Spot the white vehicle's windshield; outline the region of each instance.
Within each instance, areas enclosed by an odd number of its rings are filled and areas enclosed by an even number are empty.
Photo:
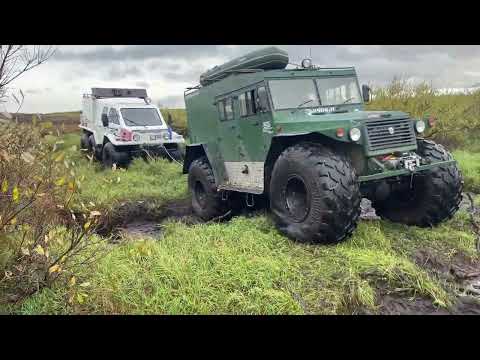
[[[122,108],[120,111],[122,115],[124,121],[127,126],[157,126],[162,125],[161,119],[156,109],[152,108]]]
[[[270,80],[269,85],[273,103],[276,110],[302,108],[312,108],[320,106],[328,106],[346,104],[355,104],[362,103],[357,81],[355,77],[333,77],[331,78],[309,79],[300,79]]]

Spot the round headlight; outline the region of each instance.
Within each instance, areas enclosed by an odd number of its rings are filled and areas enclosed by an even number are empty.
[[[301,64],[303,68],[308,69],[306,68],[310,68],[312,64],[311,59],[305,58],[307,59],[303,59]]]
[[[423,133],[425,131],[426,125],[424,121],[422,120],[420,120],[416,122],[415,127],[417,132],[419,133]]]
[[[356,128],[352,128],[349,133],[351,141],[358,141],[361,137],[361,133],[360,129]]]

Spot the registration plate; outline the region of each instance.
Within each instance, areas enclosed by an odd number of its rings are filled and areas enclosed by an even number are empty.
[[[161,140],[163,138],[162,135],[150,135],[150,140],[152,141]]]

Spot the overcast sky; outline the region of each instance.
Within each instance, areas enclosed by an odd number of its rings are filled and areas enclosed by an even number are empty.
[[[81,96],[92,87],[134,87],[147,88],[148,93],[155,103],[170,107],[184,107],[183,96],[184,89],[189,86],[198,84],[200,74],[206,70],[247,52],[264,46],[261,45],[164,45],[130,46],[58,46],[56,54],[48,62],[25,74],[11,85],[18,89],[22,89],[26,96],[22,112],[52,112],[81,110]],[[440,45],[356,45],[352,46],[314,45],[310,46],[276,45],[288,51],[291,62],[298,63],[309,54],[310,50],[314,64],[324,66],[355,66],[361,83],[380,85],[387,83],[396,75],[417,80],[426,80],[438,88],[453,87],[469,87],[480,83],[480,46]],[[9,105],[8,110],[12,111],[14,107]]]

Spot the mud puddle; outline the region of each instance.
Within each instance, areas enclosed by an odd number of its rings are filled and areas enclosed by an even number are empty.
[[[123,207],[121,206],[116,212],[115,218],[110,220],[109,224],[105,224],[99,229],[98,233],[103,236],[112,236],[117,239],[124,235],[136,237],[149,236],[157,237],[161,235],[163,227],[162,224],[171,219],[181,221],[188,225],[192,225],[204,222],[194,215],[191,207],[191,203],[190,199],[185,199],[170,202],[157,208],[147,201],[139,201],[135,203],[130,203]],[[250,217],[260,214],[268,214],[265,204],[255,206],[254,210],[245,206],[237,210],[235,214],[230,214],[220,221],[239,215]],[[377,216],[369,200],[362,198],[361,207],[361,214],[360,218],[363,220],[377,220],[381,218]]]
[[[414,259],[415,263],[446,284],[446,289],[451,295],[453,299],[453,303],[450,307],[446,308],[436,306],[431,299],[413,296],[405,292],[401,289],[393,290],[389,289],[386,285],[377,284],[377,289],[378,307],[376,312],[365,310],[359,311],[362,314],[401,315],[480,315],[480,261],[474,260],[463,254],[457,254],[448,261],[440,254],[428,249],[423,249],[418,251],[414,255]]]
[[[138,201],[133,203],[123,204],[116,210],[115,215],[103,224],[97,231],[99,235],[109,237],[113,242],[117,242],[125,235],[136,238],[145,236],[158,237],[162,234],[164,223],[170,220],[175,220],[180,221],[188,225],[194,225],[202,221],[194,215],[191,206],[190,199],[184,199],[169,202],[165,204],[160,205],[147,201]]]

